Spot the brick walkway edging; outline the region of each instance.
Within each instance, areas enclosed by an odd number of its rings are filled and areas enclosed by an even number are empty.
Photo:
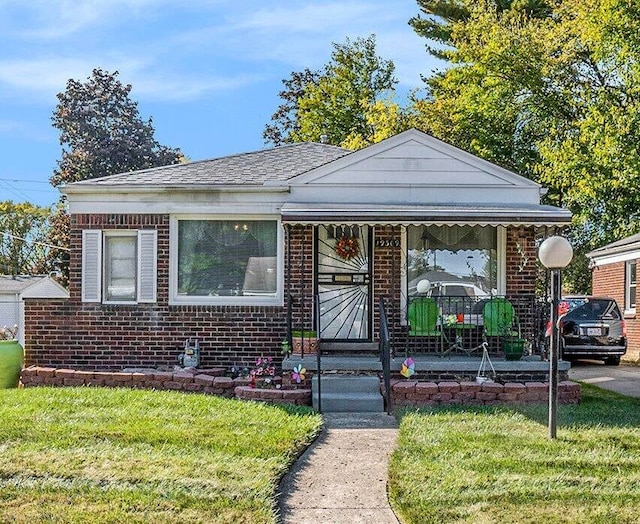
[[[539,382],[511,383],[487,383],[481,384],[474,382],[434,382],[403,380],[391,380],[391,401],[394,408],[403,407],[411,407],[464,404],[469,405],[485,405],[523,403],[540,403],[547,402],[549,397],[548,383]],[[558,386],[558,402],[565,404],[576,404],[580,402],[581,395],[580,384],[569,381],[561,381]]]

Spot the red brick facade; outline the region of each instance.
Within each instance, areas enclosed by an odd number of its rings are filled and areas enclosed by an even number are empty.
[[[285,226],[285,306],[203,306],[169,305],[169,215],[143,215],[81,214],[71,216],[70,297],[69,301],[55,300],[25,300],[26,327],[25,332],[26,366],[31,365],[85,369],[115,370],[127,367],[150,367],[174,365],[186,338],[198,337],[201,348],[201,365],[207,367],[224,367],[234,365],[252,365],[257,356],[280,357],[281,343],[287,333],[287,296],[292,296],[292,328],[313,329],[314,271],[314,230],[312,226]],[[157,302],[152,304],[112,305],[81,302],[81,251],[83,229],[155,229],[158,234],[157,273]],[[373,247],[373,334],[377,333],[378,316],[377,306],[378,296],[386,297],[392,330],[400,340],[404,328],[401,324],[401,228],[397,226],[376,226],[375,238],[388,241]],[[533,227],[508,229],[506,254],[507,294],[517,296],[532,296],[535,288],[536,258]],[[524,306],[520,306],[519,314],[525,315]]]
[[[595,296],[607,296],[615,299],[622,310],[624,310],[625,304],[625,281],[626,261],[616,262],[616,263],[597,265],[592,272],[592,294]],[[628,341],[628,347],[627,354],[622,358],[629,361],[636,362],[640,361],[640,322],[635,313],[626,313],[624,315]]]

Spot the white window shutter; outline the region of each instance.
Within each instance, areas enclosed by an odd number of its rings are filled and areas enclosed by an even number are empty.
[[[82,237],[82,301],[85,302],[101,302],[102,273],[102,232],[99,230],[82,230]]]
[[[157,287],[157,232],[154,230],[140,230],[138,233],[138,302],[154,303],[157,299],[156,289]]]

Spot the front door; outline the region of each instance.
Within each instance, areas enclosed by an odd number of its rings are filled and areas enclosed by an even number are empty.
[[[349,341],[370,341],[371,286],[370,269],[370,231],[368,226],[320,225],[316,231],[316,284],[320,305],[320,338],[324,340]]]

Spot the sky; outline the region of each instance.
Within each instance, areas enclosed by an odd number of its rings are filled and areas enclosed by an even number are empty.
[[[317,70],[329,61],[333,43],[376,34],[378,55],[395,62],[399,96],[423,86],[420,75],[429,75],[442,66],[425,51],[425,41],[407,24],[410,18],[420,13],[415,0],[328,0],[324,1],[284,0],[182,0],[0,0],[0,153],[3,160],[0,169],[0,200],[27,201],[42,206],[54,205],[60,194],[48,181],[61,156],[58,132],[50,121],[57,102],[56,94],[64,91],[68,78],[85,82],[95,67],[119,72],[119,81],[133,86],[130,98],[137,103],[142,119],[152,117],[157,141],[166,146],[177,147],[193,161],[266,148],[261,133],[278,105],[282,80],[307,67]]]

